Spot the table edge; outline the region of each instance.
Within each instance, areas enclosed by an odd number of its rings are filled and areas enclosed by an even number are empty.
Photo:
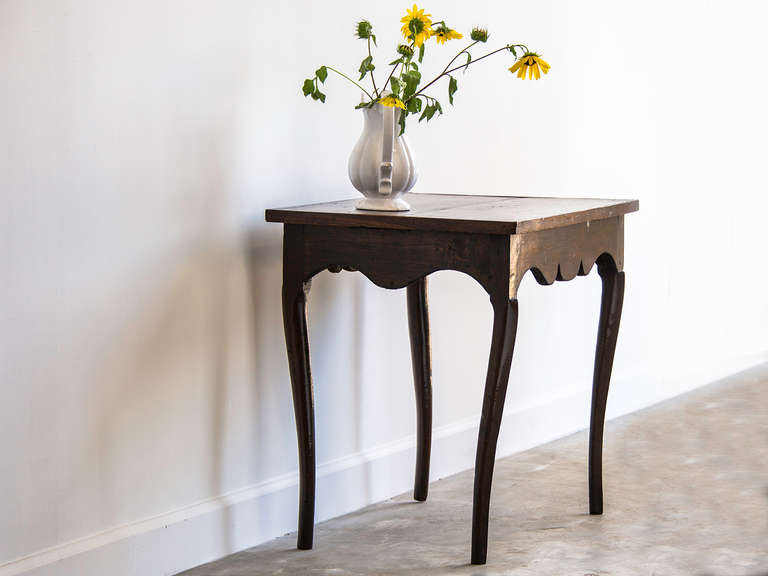
[[[300,212],[285,208],[265,209],[265,221],[274,223],[342,227],[353,227],[400,230],[414,230],[513,235],[567,226],[588,221],[612,218],[639,210],[639,199],[580,198],[578,199],[614,200],[619,203],[612,206],[595,208],[568,213],[565,218],[550,217],[516,222],[488,221],[480,223],[476,220],[448,219],[415,216],[406,218],[385,213],[367,214],[348,214],[313,212]]]

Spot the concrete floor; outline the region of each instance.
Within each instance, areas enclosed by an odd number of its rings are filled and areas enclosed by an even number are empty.
[[[471,470],[431,484],[427,503],[414,503],[407,494],[316,526],[313,551],[297,551],[295,533],[186,572],[184,576],[249,576],[257,574],[412,575],[462,574],[559,575],[768,576],[768,364],[607,424],[605,456],[605,515],[588,516],[586,476],[587,436],[585,432],[497,461],[492,494],[488,565],[469,566],[473,474]]]

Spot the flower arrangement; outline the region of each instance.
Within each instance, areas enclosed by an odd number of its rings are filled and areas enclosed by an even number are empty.
[[[302,88],[303,94],[324,103],[327,97],[320,89],[320,85],[325,83],[329,70],[344,78],[362,90],[367,98],[355,108],[370,108],[377,104],[402,109],[399,115],[400,135],[405,131],[406,119],[409,115],[420,114],[418,121],[431,121],[436,114],[443,114],[443,107],[436,98],[427,94],[426,90],[433,87],[442,78],[448,78],[448,101],[452,105],[459,85],[454,73],[500,52],[511,53],[516,60],[509,70],[519,78],[539,79],[542,73],[547,74],[551,66],[539,54],[530,50],[524,44],[508,44],[474,59],[470,51],[477,45],[488,41],[490,35],[486,29],[477,27],[472,29],[470,35],[471,42],[456,54],[437,77],[422,85],[422,76],[420,70],[428,43],[433,38],[437,44],[445,44],[450,41],[463,39],[463,35],[450,27],[443,21],[433,21],[431,15],[414,5],[401,20],[401,29],[405,42],[397,45],[396,50],[397,57],[388,64],[391,68],[383,85],[377,85],[374,73],[375,68],[371,45],[378,46],[371,22],[364,20],[358,22],[355,31],[357,38],[367,41],[367,55],[360,64],[358,82],[333,67],[324,65],[317,69],[313,78],[305,79]],[[370,79],[371,91],[360,84],[368,75]],[[460,64],[455,63],[464,54],[466,60]]]

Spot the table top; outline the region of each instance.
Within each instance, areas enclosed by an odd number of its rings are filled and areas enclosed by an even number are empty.
[[[361,211],[355,208],[356,199],[268,210],[265,215],[267,221],[309,225],[462,232],[497,234],[514,234],[561,227],[588,221],[616,217],[639,209],[639,201],[633,200],[578,198],[519,197],[411,193],[403,197],[411,206],[411,210],[406,212]]]

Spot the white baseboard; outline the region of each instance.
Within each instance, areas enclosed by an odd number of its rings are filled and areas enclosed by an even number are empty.
[[[170,575],[261,543],[296,529],[297,503],[297,476],[296,472],[280,476],[164,514],[114,528],[54,547],[0,565],[0,576],[161,576]],[[411,436],[345,457],[318,465],[316,520],[321,521],[350,512],[412,489],[415,454],[415,437]],[[571,395],[544,399],[535,405],[519,407],[507,404],[497,450],[498,458],[522,451],[585,428],[588,422],[590,394],[588,389]],[[435,480],[473,467],[479,420],[477,416],[434,429],[433,436],[431,480]],[[706,379],[685,378],[686,386],[669,390],[672,396],[768,360],[768,353],[723,363],[722,370],[708,371]],[[614,417],[643,407],[662,399],[635,397],[630,403],[614,406],[608,415]],[[630,379],[637,385],[646,379],[637,375]]]

